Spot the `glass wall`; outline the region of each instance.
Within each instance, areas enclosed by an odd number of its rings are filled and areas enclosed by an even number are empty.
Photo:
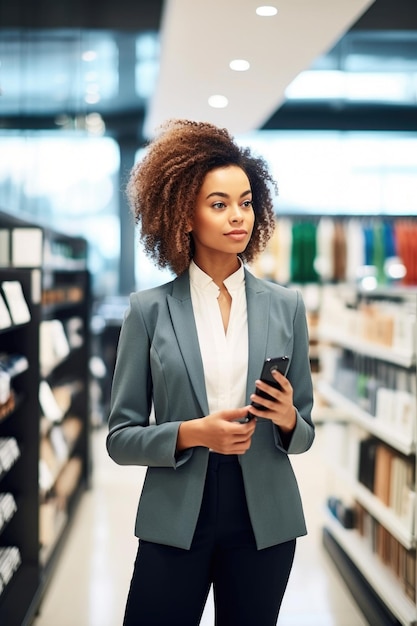
[[[395,216],[417,216],[417,133],[314,131],[258,131],[237,138],[239,144],[251,147],[254,153],[263,156],[267,161],[278,183],[279,194],[276,200],[276,215],[349,216],[374,216],[378,215]],[[171,274],[155,269],[145,256],[138,241],[136,251],[136,281],[140,289],[159,284],[170,278]]]
[[[120,252],[119,193],[119,170],[120,158],[118,144],[110,137],[93,137],[75,132],[62,134],[57,131],[37,133],[3,132],[0,136],[0,208],[20,218],[47,226],[69,235],[85,236],[89,242],[89,266],[93,275],[95,293],[102,295],[116,293],[118,286],[118,267]]]
[[[117,295],[120,252],[119,196],[120,192],[120,157],[118,144],[111,137],[92,137],[77,132],[23,133],[4,131],[0,136],[2,148],[0,152],[0,208],[19,217],[43,224],[70,235],[86,236],[90,245],[89,265],[94,277],[94,290],[97,295]],[[413,133],[312,131],[259,131],[238,138],[239,143],[251,146],[254,152],[265,157],[278,182],[279,190],[276,206],[277,215],[417,215],[417,135]],[[135,266],[137,289],[147,288],[171,278],[170,272],[157,270],[145,256],[137,239]]]
[[[254,151],[266,158],[278,182],[279,192],[277,203],[277,213],[339,215],[417,215],[417,134],[393,132],[313,131],[263,131],[240,137],[238,142],[252,147]]]

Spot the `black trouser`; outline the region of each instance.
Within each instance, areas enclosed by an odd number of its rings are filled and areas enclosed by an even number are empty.
[[[248,512],[240,466],[236,456],[225,456],[211,453],[202,505],[191,549],[185,550],[144,541],[140,541],[127,603],[124,626],[197,626],[200,622],[210,587],[213,582],[216,620],[216,626],[275,626],[294,557],[295,539],[263,550],[257,550]]]

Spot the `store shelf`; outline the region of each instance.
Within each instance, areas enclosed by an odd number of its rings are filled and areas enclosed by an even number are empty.
[[[329,451],[330,464],[328,502],[333,512],[326,511],[323,541],[370,623],[412,625],[417,624],[416,587],[416,469],[415,390],[417,385],[415,332],[417,307],[417,290],[365,292],[351,290],[349,297],[336,288],[333,293],[327,289],[327,301],[321,312],[319,338],[323,346],[323,374],[315,382],[316,393],[342,417],[338,425],[324,425],[328,430],[327,446],[336,445],[338,452]],[[354,529],[348,530],[336,519],[340,507],[342,522],[345,505],[352,511]],[[397,337],[392,343],[403,348],[398,349],[377,343],[374,339],[381,337]],[[334,328],[336,311],[343,322],[340,329]],[[352,337],[346,336],[346,328],[352,329]],[[367,331],[372,341],[366,341]]]
[[[332,343],[361,355],[372,357],[407,368],[415,367],[416,361],[416,355],[412,345],[408,350],[399,350],[394,347],[385,346],[366,341],[362,338],[353,338],[335,330],[326,330],[320,327],[318,331],[319,340],[322,342]]]
[[[21,309],[31,318],[23,324],[11,324],[1,332],[1,352],[9,356],[17,354],[26,359],[27,367],[11,378],[10,393],[16,400],[9,412],[6,401],[0,424],[0,440],[16,440],[20,455],[13,464],[0,474],[0,492],[13,494],[18,508],[0,532],[0,548],[14,546],[19,550],[22,563],[0,595],[0,623],[9,626],[31,625],[48,584],[81,495],[89,485],[90,467],[89,362],[90,278],[86,265],[86,242],[79,238],[73,238],[38,227],[9,224],[5,215],[0,212],[0,229],[10,229],[10,238],[16,245],[11,246],[8,266],[0,268],[0,288],[8,282],[21,291]],[[67,396],[69,404],[50,420],[50,430],[44,427],[47,409],[41,402],[40,390],[43,383],[47,384],[58,400],[62,401],[62,388],[70,388],[74,393]],[[41,505],[53,498],[58,502],[54,519],[41,519]],[[41,489],[41,466],[49,464],[50,481],[47,489]],[[60,328],[60,337],[41,332],[44,322]],[[41,457],[45,450],[40,442],[49,437],[50,443],[47,459]],[[51,435],[52,428],[61,429],[61,439]],[[45,253],[53,249],[54,254],[47,253],[48,270],[44,269]],[[2,288],[3,299],[10,310],[7,294]],[[46,355],[50,358],[45,369],[42,365]],[[29,245],[32,235],[34,239],[33,250]],[[78,429],[71,428],[75,421],[80,425]],[[75,464],[78,470],[68,477]]]
[[[338,480],[342,481],[349,491],[352,497],[366,508],[369,513],[378,521],[407,549],[413,549],[416,545],[416,540],[412,528],[407,528],[403,520],[397,516],[393,510],[383,504],[379,498],[378,498],[363,485],[359,482],[352,479],[348,472],[332,464],[329,464],[329,469],[333,474],[337,476]]]
[[[30,564],[22,563],[8,585],[0,596],[2,624],[6,626],[29,626],[33,622],[32,618],[28,618],[28,607],[31,607],[34,598],[37,594],[39,587],[39,572],[36,564]],[[16,600],[16,592],[20,592]]]
[[[330,384],[322,380],[317,382],[317,388],[322,397],[342,412],[345,416],[349,416],[349,420],[356,424],[377,437],[405,455],[410,455],[416,452],[416,446],[415,442],[408,440],[404,437],[399,436],[397,432],[379,420],[360,408],[357,404],[344,396],[334,389]]]
[[[400,621],[403,626],[414,626],[416,622],[416,606],[405,594],[398,580],[388,568],[384,566],[378,558],[370,552],[366,541],[361,538],[355,530],[345,530],[331,514],[325,511],[325,526],[355,565],[364,576],[389,609]]]

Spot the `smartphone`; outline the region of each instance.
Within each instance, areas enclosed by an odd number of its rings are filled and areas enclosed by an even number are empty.
[[[272,373],[275,369],[284,375],[286,375],[289,367],[289,356],[280,356],[282,357],[267,358],[264,363],[260,377],[261,380],[276,388],[281,389],[281,387],[277,381],[273,378]],[[256,394],[268,399],[272,399],[270,395],[256,388]],[[252,406],[260,410],[265,410],[263,406],[256,403],[252,402]],[[254,417],[249,414],[249,418]]]

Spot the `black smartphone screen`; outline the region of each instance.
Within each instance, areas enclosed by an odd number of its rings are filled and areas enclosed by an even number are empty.
[[[282,357],[270,358],[266,359],[264,363],[260,377],[261,380],[274,387],[279,389],[281,388],[277,381],[273,378],[272,371],[277,370],[286,376],[289,364],[289,356],[280,356]],[[272,399],[270,395],[256,388],[256,394],[268,399]],[[260,410],[264,410],[264,407],[256,403],[252,403],[253,406]]]

